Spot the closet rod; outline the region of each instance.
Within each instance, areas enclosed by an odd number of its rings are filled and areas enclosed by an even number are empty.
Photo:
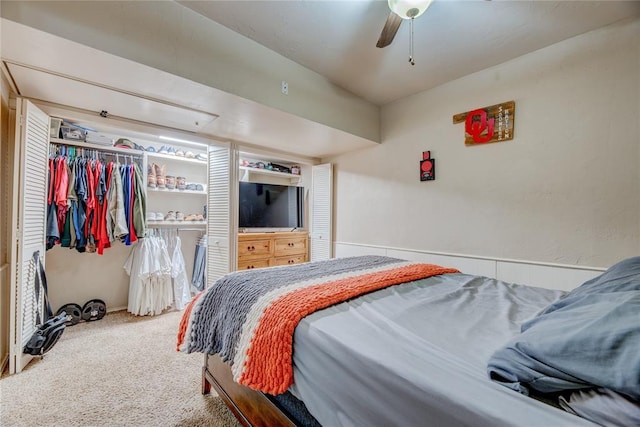
[[[68,140],[56,138],[50,138],[50,143],[56,145],[61,145],[72,146],[91,149],[100,151],[126,155],[138,158],[143,158],[143,152],[139,150],[131,149],[127,149],[110,146],[107,146],[79,141]]]

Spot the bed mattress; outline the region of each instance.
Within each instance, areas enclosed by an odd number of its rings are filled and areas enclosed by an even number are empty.
[[[452,426],[457,425],[489,426],[504,425],[530,426],[553,425],[595,425],[588,421],[494,383],[487,376],[487,363],[492,353],[520,331],[520,323],[532,317],[561,296],[563,292],[506,283],[487,278],[456,273],[436,276],[386,288],[319,311],[304,318],[295,329],[293,353],[294,383],[290,388],[291,393],[304,402],[310,413],[324,426],[403,425],[407,426],[428,425]]]

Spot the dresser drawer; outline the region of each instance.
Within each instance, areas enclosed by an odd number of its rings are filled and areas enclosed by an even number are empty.
[[[238,236],[238,242],[237,269],[241,270],[298,264],[309,261],[308,250],[308,232],[257,232],[255,233],[240,233]]]
[[[283,257],[276,257],[273,265],[277,266],[286,265],[298,264],[301,263],[306,262],[306,254],[301,254],[299,255],[294,255]]]
[[[262,268],[271,266],[270,260],[268,257],[263,259],[251,260],[243,260],[238,262],[238,270],[246,270],[256,268]]]
[[[239,241],[238,246],[238,255],[239,259],[259,258],[264,257],[268,257],[272,255],[272,240],[268,240],[253,240]]]
[[[282,256],[292,254],[307,254],[307,239],[300,237],[295,237],[293,238],[279,238],[275,240],[275,256]]]

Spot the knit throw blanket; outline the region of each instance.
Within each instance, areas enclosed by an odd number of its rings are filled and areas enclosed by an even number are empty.
[[[441,274],[459,272],[454,269],[378,256],[342,258],[289,266],[235,272],[225,275],[213,285],[196,296],[186,308],[181,321],[177,347],[180,351],[218,354],[224,362],[230,363],[235,381],[250,388],[275,395],[285,392],[293,381],[292,354],[293,333],[300,320],[313,312],[367,293],[390,286]]]

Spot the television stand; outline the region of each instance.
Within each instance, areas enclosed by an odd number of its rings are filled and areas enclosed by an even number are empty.
[[[308,232],[304,231],[296,231],[292,232],[274,232],[240,233],[238,236],[238,270],[296,264],[300,263],[307,262],[309,258],[308,251]]]

